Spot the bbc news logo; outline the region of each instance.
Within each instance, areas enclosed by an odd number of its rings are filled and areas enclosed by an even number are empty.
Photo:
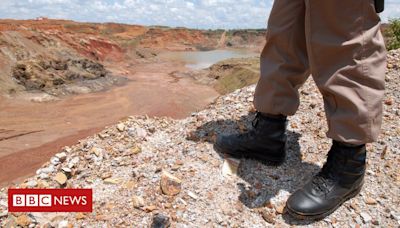
[[[92,194],[92,189],[8,189],[8,211],[11,212],[92,212],[93,199]]]

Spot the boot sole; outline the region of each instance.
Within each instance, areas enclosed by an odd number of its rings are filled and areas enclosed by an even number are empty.
[[[283,164],[286,158],[286,154],[281,158],[272,157],[264,156],[263,157],[259,156],[259,154],[252,153],[240,154],[235,154],[231,153],[228,151],[223,149],[216,144],[214,144],[214,149],[219,152],[225,154],[226,154],[234,158],[240,159],[244,158],[246,159],[255,160],[260,162],[266,165],[273,166],[279,166]]]
[[[287,210],[288,213],[295,218],[301,220],[321,220],[325,218],[337,210],[342,204],[350,199],[355,197],[359,194],[362,189],[363,184],[361,184],[360,187],[359,187],[346,195],[340,203],[330,210],[324,213],[320,214],[307,214],[299,212],[293,211],[295,210],[290,209],[290,207],[286,206]]]

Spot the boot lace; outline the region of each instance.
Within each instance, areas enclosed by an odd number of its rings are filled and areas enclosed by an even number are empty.
[[[253,120],[252,119],[252,124],[253,128],[257,128],[259,121],[261,115],[260,112],[257,112]]]
[[[342,168],[344,164],[346,164],[347,160],[346,156],[341,156],[337,153],[328,153],[328,158],[326,162],[319,173],[313,178],[312,183],[316,189],[325,194],[325,195],[328,194],[331,189],[329,188],[336,182],[337,178],[337,175]]]
[[[254,135],[256,131],[256,129],[258,125],[260,117],[260,113],[258,112],[257,112],[254,118],[251,123],[252,123],[252,127],[254,128],[245,133],[241,134],[238,135],[239,138],[246,138]]]

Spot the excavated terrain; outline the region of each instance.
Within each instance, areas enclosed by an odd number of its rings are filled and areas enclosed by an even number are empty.
[[[68,90],[65,85],[78,84],[84,81],[98,81],[104,84],[103,89],[107,89],[111,85],[121,83],[121,75],[108,74],[105,70],[107,64],[118,65],[129,63],[135,63],[155,57],[157,53],[168,50],[172,51],[195,50],[210,50],[220,48],[244,48],[258,50],[265,43],[264,30],[238,30],[226,31],[220,30],[212,31],[188,29],[184,28],[150,27],[110,23],[103,24],[87,23],[81,23],[64,20],[45,20],[0,20],[0,87],[0,94],[7,95],[18,94],[23,91],[30,91],[34,90],[46,92],[51,88],[51,95],[59,96],[68,94]],[[88,92],[100,91],[89,86]],[[103,80],[106,74],[109,80]]]
[[[79,139],[89,136],[106,126],[130,115],[166,116],[180,118],[187,116],[192,112],[202,109],[220,94],[211,86],[203,84],[190,77],[173,77],[174,72],[187,70],[182,63],[177,63],[161,59],[158,54],[165,51],[204,50],[219,48],[246,48],[257,51],[264,42],[264,30],[211,31],[187,29],[183,28],[149,27],[110,23],[103,24],[89,23],[80,23],[72,21],[44,19],[45,20],[0,20],[0,162],[2,166],[0,174],[0,187],[22,179],[31,174],[63,146],[75,144]]]
[[[320,221],[299,221],[286,214],[285,205],[288,196],[318,171],[323,164],[331,144],[324,134],[327,130],[322,98],[311,79],[300,89],[301,105],[297,114],[289,119],[288,134],[288,157],[282,166],[274,167],[251,160],[234,160],[216,152],[213,147],[217,135],[248,131],[255,113],[252,103],[255,86],[246,87],[218,98],[204,110],[178,120],[165,117],[132,116],[70,147],[64,147],[32,176],[19,185],[9,186],[20,188],[94,188],[94,204],[93,213],[7,213],[7,187],[0,190],[0,225],[7,227],[23,226],[38,227],[182,227],[289,227],[296,225],[303,227],[400,227],[400,221],[400,124],[400,50],[389,52],[389,62],[386,76],[387,88],[384,104],[382,133],[377,143],[367,144],[368,154],[367,171],[363,191],[356,197],[343,204],[335,213]]]

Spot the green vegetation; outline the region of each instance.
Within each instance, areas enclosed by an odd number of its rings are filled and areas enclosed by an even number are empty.
[[[158,25],[154,25],[152,26],[148,26],[149,29],[156,29],[167,30],[172,28],[168,26]]]
[[[230,75],[229,76],[225,76],[218,80],[218,82],[215,87],[215,88],[218,92],[222,94],[226,94],[234,91],[237,89],[253,84],[257,82],[259,77],[259,73],[249,69],[245,68],[242,68],[237,70]]]
[[[253,84],[257,82],[259,78],[259,57],[253,57],[251,58],[231,59],[220,62],[214,65],[210,68],[211,72],[210,72],[209,76],[217,80],[217,81],[214,87],[218,92],[222,94],[226,94],[234,91],[237,89]]]
[[[389,50],[398,49],[400,48],[400,20],[399,18],[397,19],[393,19],[389,20],[389,25],[385,33],[385,35],[387,38],[387,47]]]

